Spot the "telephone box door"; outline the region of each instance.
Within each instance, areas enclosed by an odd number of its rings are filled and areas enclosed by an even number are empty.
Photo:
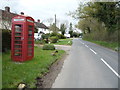
[[[14,59],[17,61],[18,60],[22,60],[23,57],[22,50],[23,45],[22,47],[23,43],[23,24],[14,24],[13,28],[14,26],[13,31],[12,38],[13,36],[12,40],[13,39],[12,41],[14,42],[12,42],[14,46],[12,47],[13,49],[13,53],[12,51]]]

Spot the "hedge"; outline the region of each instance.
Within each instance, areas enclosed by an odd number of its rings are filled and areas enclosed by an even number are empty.
[[[53,45],[44,45],[43,48],[43,50],[55,50],[55,46]]]
[[[6,51],[11,49],[11,31],[9,30],[4,30],[3,28],[2,33],[2,52],[6,52]]]
[[[50,42],[53,43],[58,43],[56,42],[60,39],[56,36],[52,36],[51,38],[50,36]]]

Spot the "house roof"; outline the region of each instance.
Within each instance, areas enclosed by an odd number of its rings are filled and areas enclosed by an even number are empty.
[[[11,20],[14,16],[18,15],[18,14],[5,11],[5,10],[0,9],[1,15],[2,17],[0,19],[5,20]]]
[[[13,17],[17,16],[18,14],[10,12],[11,11],[8,11],[0,9],[0,20],[2,20],[11,21]],[[49,29],[47,26],[42,23],[36,22],[35,23],[36,28],[40,28]]]
[[[35,25],[38,29],[39,28],[49,29],[47,26],[42,23],[36,22],[35,21]]]

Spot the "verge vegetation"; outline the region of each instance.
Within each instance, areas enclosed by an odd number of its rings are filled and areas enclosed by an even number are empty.
[[[120,24],[119,26],[120,20],[120,2],[88,2],[84,3],[80,3],[76,11],[74,12],[70,12],[69,15],[70,15],[74,18],[78,19],[79,20],[77,25],[75,26],[78,28],[82,30],[83,34],[83,38],[84,40],[88,40],[101,45],[108,47],[113,49],[118,47],[118,44],[116,43],[120,42],[118,40],[118,35],[120,35],[119,28],[120,30]]]
[[[10,51],[8,52],[3,53],[2,56],[3,56],[2,61],[2,79],[3,77],[2,86],[4,88],[16,88],[18,84],[22,82],[23,83],[25,83],[31,87],[29,88],[34,88],[36,83],[36,80],[34,80],[38,77],[41,77],[46,73],[49,71],[49,67],[57,60],[61,58],[64,53],[65,55],[65,51],[61,50],[58,50],[58,53],[54,56],[51,54],[55,51],[53,50],[41,50],[43,49],[39,47],[35,47],[34,54],[35,52],[35,55],[33,59],[32,60],[20,63],[18,62],[13,62],[10,57]]]
[[[86,40],[97,44],[108,48],[112,49],[116,51],[118,51],[118,42],[111,42],[101,41],[97,41],[85,39]]]

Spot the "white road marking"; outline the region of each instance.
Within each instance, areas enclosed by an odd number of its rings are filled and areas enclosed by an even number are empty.
[[[84,43],[80,41],[80,43],[84,44]]]
[[[120,78],[120,76],[109,64],[102,58],[101,57],[102,62],[106,65],[107,65],[107,67],[111,70],[112,70],[113,73],[119,78]]]
[[[82,43],[81,40],[80,43]]]
[[[84,46],[89,47],[87,45]]]
[[[90,48],[91,51],[95,54],[97,54],[94,50]]]

